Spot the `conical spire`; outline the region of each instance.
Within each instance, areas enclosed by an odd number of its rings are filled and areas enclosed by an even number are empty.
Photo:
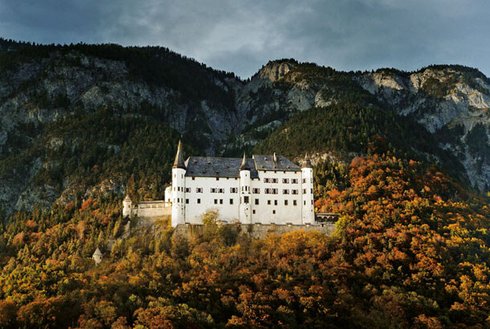
[[[250,170],[250,167],[249,169],[247,162],[246,155],[244,152],[243,157],[240,167],[240,170]]]
[[[173,168],[178,168],[185,169],[185,165],[183,157],[182,142],[179,140],[176,156],[174,161]]]
[[[311,165],[310,156],[309,158],[308,153],[305,154],[305,159],[304,159],[302,168],[312,168],[312,163]]]
[[[103,256],[99,248],[98,246],[93,254],[93,256],[101,256],[99,257]]]

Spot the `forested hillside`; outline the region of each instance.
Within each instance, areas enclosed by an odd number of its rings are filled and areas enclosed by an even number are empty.
[[[241,234],[235,225],[219,226],[211,214],[205,218],[206,225],[202,234],[179,235],[164,225],[148,230],[134,227],[129,237],[122,238],[124,222],[118,200],[89,198],[80,203],[69,203],[46,212],[17,213],[8,225],[3,227],[0,236],[0,327],[5,328],[261,328],[487,328],[490,324],[490,287],[488,279],[490,272],[490,208],[480,197],[467,193],[451,179],[435,169],[420,163],[389,156],[372,155],[353,159],[336,188],[330,189],[317,199],[316,205],[319,210],[340,212],[341,216],[334,235],[330,237],[317,233],[298,231],[257,240]],[[104,252],[103,261],[97,267],[90,258],[97,245]]]
[[[178,138],[183,140],[189,154],[238,156],[243,152],[282,153],[298,160],[308,151],[317,159],[329,158],[347,165],[354,156],[390,151],[399,156],[436,164],[445,172],[485,194],[488,190],[490,170],[490,153],[488,117],[489,80],[477,70],[458,66],[435,66],[410,73],[384,69],[374,72],[340,72],[332,68],[286,59],[267,63],[251,79],[243,81],[232,74],[214,70],[162,47],[123,47],[116,45],[37,45],[0,39],[0,179],[0,214],[4,221],[16,210],[48,209],[52,205],[106,195],[121,199],[128,188],[135,190],[135,198],[161,198],[163,189],[168,182],[168,170]]]
[[[384,68],[374,72],[346,72],[288,59],[268,62],[252,78],[244,81],[230,73],[217,71],[162,47],[123,47],[116,45],[36,45],[0,39],[0,312],[0,328],[404,328],[490,328],[490,210],[487,196],[490,173],[489,116],[490,90],[488,78],[476,70],[460,66],[430,66],[414,73]],[[121,199],[128,193],[135,200],[162,198],[178,140],[183,139],[186,155],[241,155],[244,151],[264,154],[276,152],[296,160],[308,153],[314,162],[316,211],[340,213],[333,236],[300,231],[253,240],[233,225],[220,226],[212,213],[206,214],[203,234],[179,235],[163,222],[150,227],[140,226],[121,217]],[[91,257],[98,246],[104,258],[97,267]]]

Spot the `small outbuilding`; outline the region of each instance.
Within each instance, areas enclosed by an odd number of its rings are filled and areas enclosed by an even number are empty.
[[[99,248],[97,246],[97,248],[93,254],[92,257],[96,265],[98,265],[102,260],[103,255]]]

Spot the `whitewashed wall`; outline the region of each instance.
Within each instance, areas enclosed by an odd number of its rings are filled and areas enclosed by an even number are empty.
[[[186,177],[185,185],[188,192],[185,193],[185,213],[186,223],[198,224],[202,223],[201,218],[202,214],[211,210],[219,210],[220,219],[230,222],[239,221],[239,195],[238,191],[239,185],[239,178],[219,178],[218,180],[214,177],[195,177],[193,180],[192,177]],[[222,193],[218,190],[213,194],[210,189],[223,189]],[[231,193],[231,188],[236,188],[237,193]],[[198,193],[196,188],[201,188],[202,192]],[[200,203],[197,202],[200,198]]]
[[[259,178],[250,180],[250,206],[252,223],[271,224],[288,224],[301,225],[314,222],[313,205],[312,180],[311,171],[259,171]],[[185,193],[181,193],[185,209],[185,223],[198,224],[202,223],[202,214],[208,211],[218,211],[220,219],[229,222],[240,221],[240,202],[244,202],[240,197],[241,182],[239,178],[207,177],[185,177]],[[277,194],[272,194],[272,189],[277,190]],[[266,193],[266,189],[270,189],[271,193]]]

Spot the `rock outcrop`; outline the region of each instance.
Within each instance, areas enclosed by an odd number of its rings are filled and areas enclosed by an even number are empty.
[[[244,147],[251,148],[278,129],[294,115],[312,108],[326,108],[342,99],[369,105],[366,95],[398,114],[400,119],[416,121],[435,137],[440,148],[451,153],[464,168],[462,175],[466,176],[471,185],[486,192],[490,184],[490,80],[476,70],[458,66],[433,66],[411,73],[384,69],[373,72],[338,72],[331,68],[289,60],[270,61],[249,80],[243,81],[228,73],[216,71],[164,49],[144,48],[125,48],[109,45],[99,46],[67,46],[63,47],[19,46],[12,42],[0,47],[0,180],[0,208],[8,214],[16,209],[31,209],[33,205],[48,206],[56,201],[65,202],[76,192],[79,181],[74,177],[58,177],[55,183],[39,174],[48,171],[52,173],[65,166],[65,161],[49,157],[53,152],[72,154],[84,146],[84,136],[76,136],[67,141],[61,130],[54,136],[49,130],[54,126],[106,111],[123,121],[155,121],[161,126],[187,138],[199,152],[211,155],[241,153]],[[87,187],[85,193],[109,188],[118,193],[124,190],[125,175],[108,177]],[[124,144],[101,140],[95,146],[116,155],[124,149]]]

